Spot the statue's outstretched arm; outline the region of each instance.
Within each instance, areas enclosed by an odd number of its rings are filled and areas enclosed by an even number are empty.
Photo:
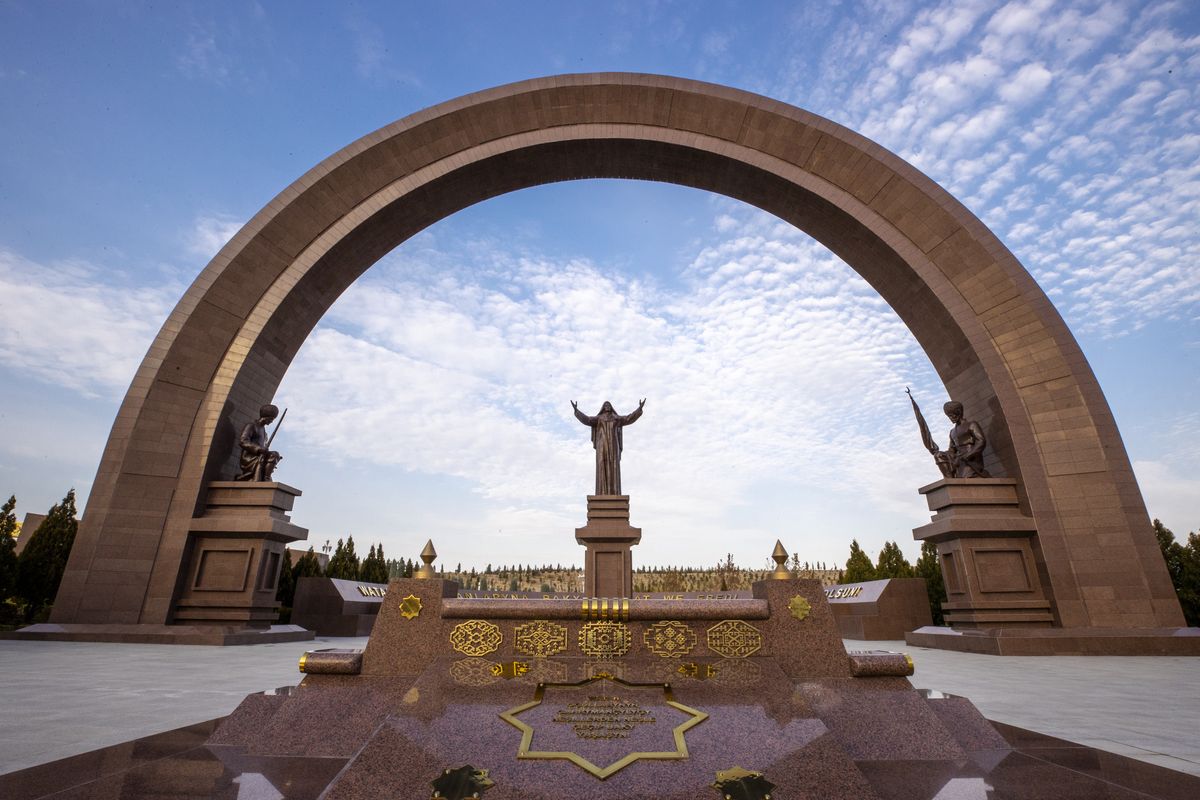
[[[590,427],[594,426],[595,422],[595,417],[590,417],[581,412],[572,400],[572,404],[575,416],[581,423]]]
[[[634,422],[642,415],[644,406],[646,401],[643,398],[639,403],[639,405],[637,409],[629,414],[620,418],[620,422],[624,425],[632,424]]]

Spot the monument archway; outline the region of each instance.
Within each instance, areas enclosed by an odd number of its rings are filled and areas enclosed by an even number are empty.
[[[258,415],[313,327],[342,292],[378,259],[423,228],[467,206],[504,193],[553,181],[608,177],[671,182],[727,195],[775,214],[820,241],[866,279],[908,325],[953,397],[961,401],[990,435],[989,471],[1015,481],[1017,511],[1034,522],[1031,542],[1055,627],[1178,627],[1184,622],[1111,412],[1080,348],[1046,295],[996,236],[948,193],[899,157],[850,130],[798,108],[731,88],[668,77],[612,73],[541,78],[479,92],[423,110],[364,137],[321,162],[268,204],[212,259],[171,313],[137,372],[112,429],[52,614],[53,623],[160,624],[174,622],[195,522],[210,501],[209,482],[234,475],[234,431]]]

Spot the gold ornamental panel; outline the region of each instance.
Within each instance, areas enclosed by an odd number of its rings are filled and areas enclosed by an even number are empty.
[[[696,646],[697,636],[685,623],[678,621],[660,621],[648,627],[643,634],[643,640],[647,649],[654,654],[664,658],[678,658],[689,653]]]
[[[746,658],[761,649],[763,638],[761,632],[742,620],[725,620],[707,629],[707,644],[709,649],[727,658]]]
[[[541,658],[551,657],[566,650],[567,628],[563,625],[545,620],[534,620],[517,626],[515,632],[515,647],[517,651],[523,654]]]
[[[504,639],[498,626],[483,620],[469,620],[455,626],[450,635],[449,640],[454,650],[469,656],[482,656],[496,651]]]
[[[589,657],[599,658],[621,656],[629,651],[631,644],[631,635],[629,627],[621,622],[588,622],[581,627],[578,639],[580,650]]]

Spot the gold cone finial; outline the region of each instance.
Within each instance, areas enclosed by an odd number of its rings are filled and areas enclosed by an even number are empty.
[[[777,563],[771,577],[774,579],[791,579],[792,575],[786,564],[788,558],[788,554],[780,540],[777,541],[771,557]]]
[[[432,565],[437,555],[431,540],[429,539],[419,555],[423,563],[421,567],[416,570],[414,577],[420,579],[431,579],[435,578],[437,574]]]

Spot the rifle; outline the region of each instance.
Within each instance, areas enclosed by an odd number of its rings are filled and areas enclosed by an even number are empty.
[[[285,417],[286,417],[287,409],[285,408],[279,418],[276,427],[271,434],[266,444],[265,449],[269,452],[272,443]]]

